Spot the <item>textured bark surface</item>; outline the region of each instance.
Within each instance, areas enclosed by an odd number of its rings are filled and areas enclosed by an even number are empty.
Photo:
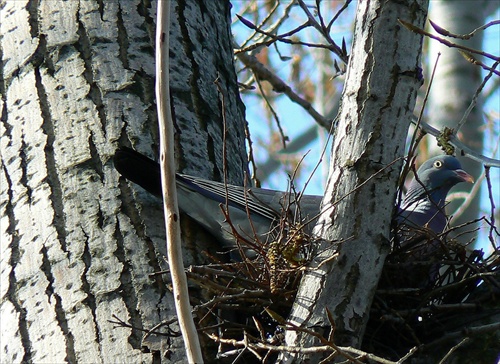
[[[421,37],[404,29],[396,20],[400,18],[423,27],[428,3],[424,1],[389,2],[363,1],[358,3],[353,44],[337,127],[333,145],[329,179],[323,204],[339,201],[333,209],[324,207],[315,232],[331,242],[345,241],[340,244],[325,243],[318,249],[321,253],[315,260],[311,271],[303,278],[290,318],[291,322],[306,329],[319,330],[320,334],[328,335],[330,327],[327,317],[326,308],[332,313],[336,327],[333,339],[337,345],[360,346],[371,303],[389,247],[389,236],[393,206],[401,161],[372,177],[404,154],[404,144],[418,88],[421,84],[420,67]],[[287,345],[309,347],[315,343],[314,337],[292,330],[287,333]],[[304,358],[299,355],[285,356],[287,361],[301,362]],[[336,251],[339,256],[328,263],[319,265],[326,259],[331,257]],[[318,362],[318,358],[310,358],[311,362]]]
[[[139,188],[120,181],[110,159],[118,145],[129,145],[149,155],[156,155],[157,133],[154,98],[154,28],[156,4],[144,0],[110,2],[78,1],[61,2],[55,1],[5,1],[0,5],[1,27],[1,136],[1,297],[0,311],[1,333],[0,362],[89,362],[185,362],[181,338],[151,335],[146,338],[140,330],[114,326],[113,315],[141,329],[149,329],[163,321],[175,318],[168,283],[161,277],[151,278],[149,274],[164,268],[164,229],[161,205]],[[226,118],[230,121],[228,147],[232,152],[227,162],[231,180],[240,183],[246,160],[243,134],[244,110],[239,98],[232,60],[229,26],[229,5],[225,2],[207,2],[202,6],[193,1],[181,1],[174,6],[171,47],[172,59],[171,81],[178,132],[177,146],[179,164],[185,172],[217,179],[222,175],[222,107],[214,81],[218,75],[225,94]]]

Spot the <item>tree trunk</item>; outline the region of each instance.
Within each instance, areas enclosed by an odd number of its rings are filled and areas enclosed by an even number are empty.
[[[367,321],[372,300],[389,247],[391,218],[401,162],[390,165],[404,154],[405,139],[415,103],[418,88],[421,84],[420,58],[422,38],[398,24],[398,17],[422,28],[426,17],[428,2],[424,0],[416,2],[394,2],[362,1],[358,3],[353,44],[332,151],[330,174],[320,219],[315,232],[327,241],[318,248],[319,254],[303,279],[290,318],[291,322],[303,329],[317,331],[327,337],[332,324],[327,319],[327,309],[332,313],[335,327],[333,341],[339,345],[360,346]],[[287,345],[309,347],[318,342],[312,335],[294,330],[289,330],[286,335]],[[300,355],[284,355],[283,360],[300,362],[305,358]],[[318,357],[308,358],[313,362],[318,362]],[[325,259],[331,258],[337,256],[325,263]],[[328,207],[335,202],[334,208]]]
[[[157,155],[157,130],[154,100],[154,28],[156,4],[137,0],[109,2],[60,2],[5,1],[1,6],[1,85],[1,177],[1,263],[1,362],[87,362],[98,363],[121,362],[185,362],[182,339],[166,329],[177,331],[173,302],[167,283],[161,276],[150,277],[151,273],[164,269],[165,238],[161,204],[139,188],[121,181],[110,160],[118,145],[127,145],[147,154]],[[244,133],[244,109],[239,97],[232,56],[228,2],[180,1],[173,6],[171,48],[171,83],[176,124],[177,157],[180,171],[220,180],[226,162],[230,181],[241,183],[246,164]],[[225,163],[222,159],[222,112],[228,121],[227,148],[231,150]],[[158,329],[163,335],[144,335],[143,331],[170,319],[173,323]],[[224,109],[214,81],[217,77],[224,94]],[[128,322],[133,328],[110,323],[118,319]],[[188,244],[193,254],[201,249]]]

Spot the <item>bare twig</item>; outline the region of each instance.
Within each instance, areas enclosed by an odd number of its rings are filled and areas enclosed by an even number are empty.
[[[493,70],[489,70],[491,71],[485,77],[482,82],[479,86],[474,94],[469,106],[465,112],[464,115],[457,125],[457,131],[460,129],[467,119],[470,113],[471,113],[477,102],[477,100],[480,94],[487,82],[492,76],[493,74]],[[496,68],[499,65],[500,61],[496,61],[492,67],[492,69]],[[463,51],[462,54],[464,54]]]
[[[318,124],[325,128],[330,129],[331,120],[324,118],[319,112],[315,110],[311,103],[308,102],[293,91],[291,87],[288,85],[276,75],[259,62],[256,58],[245,53],[238,53],[237,56],[245,66],[251,69],[260,80],[265,80],[270,82],[276,92],[281,92],[288,96],[290,100],[298,104],[311,115]]]
[[[330,44],[329,49],[341,59],[344,63],[348,64],[348,55],[343,52],[342,48],[339,47],[330,36],[327,30],[327,28],[319,24],[309,10],[307,5],[305,4],[303,0],[298,0],[299,5],[309,19],[309,23],[320,32],[323,36]]]
[[[145,332],[144,339],[153,334],[162,336],[173,337],[177,337],[181,336],[181,333],[170,329],[169,325],[177,321],[177,319],[172,319],[163,321],[149,329],[144,328],[135,326],[128,323],[119,318],[117,315],[113,314],[112,317],[117,321],[111,320],[107,321],[117,326],[115,327],[125,327],[140,331]],[[164,326],[168,327],[167,328],[168,332],[166,333],[158,331],[159,327],[160,328]]]
[[[278,9],[280,4],[279,2],[276,2],[273,7],[266,15],[264,19],[256,26],[259,28],[263,27],[273,16]],[[255,31],[242,43],[241,47],[243,48],[259,33]],[[244,9],[242,13],[243,14],[244,14],[250,9]],[[251,4],[251,2],[248,3]]]
[[[186,275],[184,269],[183,261],[175,177],[174,144],[174,130],[171,112],[169,81],[169,50],[170,2],[158,1],[157,10],[156,49],[156,95],[160,136],[160,162],[165,222],[166,228],[168,261],[171,273],[174,301],[180,328],[183,336],[186,353],[189,362],[198,363],[204,363],[198,336],[191,311]]]
[[[279,117],[277,113],[271,103],[269,99],[265,93],[261,83],[261,81],[257,76],[256,80],[260,93],[262,96],[275,120],[281,137],[282,144],[284,149],[286,149],[286,144],[289,138],[285,136]]]
[[[448,142],[460,151],[456,153],[462,156],[466,156],[475,161],[482,163],[486,166],[500,168],[500,160],[495,159],[487,157],[473,150],[458,139],[455,135],[451,135]],[[441,132],[427,123],[422,120],[420,124],[421,129],[427,133],[437,137],[441,136]],[[416,125],[416,119],[411,121]]]
[[[450,358],[454,351],[456,351],[459,347],[463,345],[471,339],[468,337],[463,338],[458,344],[452,347],[447,353],[440,361],[439,364],[443,364],[446,363],[447,359]]]
[[[445,45],[451,48],[457,48],[474,54],[478,54],[491,59],[495,61],[500,61],[500,57],[492,55],[492,54],[479,50],[460,45],[439,37],[435,35],[417,27],[410,23],[403,20],[399,19],[399,22],[408,29],[418,34],[426,36],[436,40]]]
[[[468,337],[481,334],[494,332],[500,330],[500,321],[495,323],[480,326],[476,326],[467,328],[463,328],[462,330],[452,332],[445,334],[440,338],[431,343],[427,344],[422,347],[422,350],[429,350],[445,343],[449,341],[454,340],[461,338],[465,335]]]
[[[334,130],[335,122],[331,121],[329,131],[327,137],[320,154],[317,162],[304,185],[303,192],[307,189],[307,187],[316,171],[320,166],[326,153],[326,151],[330,141],[334,134],[333,135]],[[301,194],[299,197],[298,201],[300,201],[301,197],[305,194]]]
[[[481,67],[485,70],[495,74],[500,77],[500,72],[495,69],[498,64],[498,61],[494,63],[495,64],[491,67],[488,66],[474,57],[473,55],[468,52],[464,51],[459,51],[466,60],[471,63],[475,65],[477,65]]]
[[[490,210],[490,221],[491,223],[488,236],[493,249],[497,249],[498,248],[495,243],[495,241],[493,237],[493,232],[495,224],[495,210],[496,206],[494,200],[492,189],[490,174],[490,167],[485,166],[485,175],[487,182],[488,190],[488,194],[490,202],[491,209]]]
[[[330,33],[331,28],[335,21],[337,20],[341,13],[343,13],[347,8],[352,1],[353,0],[346,0],[344,4],[338,11],[336,14],[329,23],[326,29],[327,32]]]
[[[410,160],[415,154],[416,149],[420,141],[424,135],[423,133],[417,133],[417,130],[420,130],[420,125],[422,121],[424,111],[427,104],[428,99],[431,88],[435,75],[437,67],[441,54],[438,52],[431,76],[422,105],[419,115],[416,122],[416,130],[413,134],[410,144],[409,151],[408,156],[409,154]],[[407,164],[403,173],[404,177],[408,173],[408,169],[409,164]]]
[[[236,15],[243,24],[249,28],[265,35],[271,39],[260,43],[256,43],[246,47],[246,48],[235,50],[235,54],[245,53],[264,46],[268,47],[278,41],[284,43],[288,44],[301,45],[313,48],[318,48],[327,49],[332,51],[336,53],[338,48],[336,45],[320,44],[304,42],[287,38],[301,30],[310,26],[309,22],[304,23],[292,31],[288,32],[283,35],[276,35],[272,34],[260,29],[251,22],[240,16]]]
[[[255,350],[266,350],[276,352],[284,352],[308,354],[333,351],[343,352],[348,358],[349,362],[356,363],[363,363],[360,360],[346,353],[351,353],[358,356],[360,359],[363,358],[368,359],[374,362],[384,364],[396,364],[402,361],[395,362],[378,356],[352,347],[342,347],[336,346],[336,350],[329,345],[321,345],[307,348],[303,347],[279,345],[272,345],[260,342],[251,342],[246,339],[241,340],[221,338],[213,334],[207,335],[213,340],[219,343],[223,343],[231,345],[235,347],[240,347],[251,348]],[[412,354],[416,349],[412,349],[408,356]]]
[[[279,18],[268,28],[266,30],[267,33],[275,34],[277,29],[281,26],[288,17],[292,9],[296,5],[294,1],[290,1],[286,6]],[[265,39],[266,37],[264,34],[254,31],[242,44],[240,48],[246,48],[247,44],[253,39],[256,38],[255,44],[256,43],[262,42],[261,39]],[[266,16],[256,27],[260,29],[269,21],[276,12],[280,5],[279,0],[270,11],[266,15]],[[243,11],[242,14],[246,14],[246,11]],[[260,35],[260,37],[256,37],[256,35]]]
[[[500,20],[495,20],[490,22],[475,29],[471,32],[470,33],[461,35],[452,33],[445,29],[437,25],[436,23],[429,19],[429,21],[434,30],[441,35],[460,39],[467,40],[471,38],[478,32],[482,30],[484,30],[491,26],[500,24]]]

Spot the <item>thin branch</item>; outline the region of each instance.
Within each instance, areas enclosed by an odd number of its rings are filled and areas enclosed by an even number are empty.
[[[247,141],[248,150],[247,154],[248,158],[248,161],[251,166],[251,173],[250,180],[253,181],[253,182],[256,187],[260,187],[260,182],[257,177],[257,165],[255,162],[253,147],[253,143],[248,123],[244,123],[244,126],[245,138]],[[245,174],[245,180],[247,180],[248,175],[247,177]]]
[[[341,14],[343,12],[344,12],[352,1],[353,0],[346,0],[344,4],[339,10],[329,23],[326,29],[329,34],[331,29],[331,28],[334,23],[338,18]]]
[[[459,303],[455,304],[447,304],[435,305],[418,309],[418,314],[421,315],[432,314],[440,311],[448,313],[452,311],[467,311],[472,312],[477,311],[482,307],[478,304],[474,303]],[[395,318],[390,315],[381,315],[381,319],[385,321],[386,320],[398,321],[407,316],[414,315],[416,311],[415,309],[408,309],[404,310],[394,310],[393,314],[397,313],[397,317]],[[378,290],[377,293],[381,293]]]
[[[321,0],[316,0],[316,7],[317,15],[320,21],[320,24],[322,32],[323,32],[327,29],[324,21],[323,16],[321,12],[321,5],[320,7]]]
[[[267,22],[274,14],[279,7],[280,3],[276,2],[273,7],[266,15],[266,16],[260,23],[257,27],[260,28],[264,26]],[[242,48],[243,48],[259,33],[255,31],[242,43]],[[246,8],[243,12],[243,14],[247,12]]]
[[[422,347],[422,350],[430,350],[449,341],[458,339],[466,335],[467,337],[487,333],[492,333],[496,331],[500,330],[500,322],[495,322],[497,323],[488,324],[480,326],[476,326],[467,328],[463,328],[463,329],[445,334],[440,338],[431,343],[427,344]]]
[[[495,20],[490,22],[475,29],[471,32],[470,33],[461,35],[452,33],[445,29],[437,25],[436,23],[429,19],[429,21],[434,30],[441,35],[459,39],[467,40],[471,38],[479,31],[484,30],[491,26],[500,24],[500,20]]]
[[[283,11],[283,14],[279,17],[277,21],[268,28],[265,32],[275,34],[276,30],[283,24],[286,19],[288,19],[292,8],[296,5],[294,1],[290,1],[287,5]],[[262,28],[274,14],[281,4],[278,0],[275,5],[262,21],[257,26],[258,30]],[[245,48],[248,43],[258,34],[262,36],[256,39],[255,43],[261,42],[261,39],[265,38],[266,36],[254,30],[254,33],[243,42],[241,48]],[[242,14],[246,14],[245,10]]]
[[[488,236],[493,249],[497,249],[493,236],[493,232],[495,224],[495,208],[496,208],[492,191],[492,188],[490,174],[490,167],[486,166],[485,169],[485,175],[487,182],[488,190],[488,194],[490,202],[491,209],[490,210],[490,221],[491,223]]]
[[[471,48],[451,42],[447,40],[434,35],[424,30],[417,27],[410,23],[400,19],[398,21],[404,26],[408,29],[418,34],[423,35],[436,40],[445,45],[451,48],[457,48],[474,54],[478,54],[491,59],[495,61],[500,61],[500,57],[491,54],[483,51]]]
[[[266,350],[276,352],[284,352],[308,354],[333,351],[338,350],[338,353],[342,352],[345,353],[351,353],[357,355],[361,359],[368,359],[374,362],[385,364],[396,364],[402,361],[395,362],[378,356],[352,347],[338,347],[334,350],[331,345],[325,345],[310,347],[304,347],[280,345],[274,345],[258,342],[253,343],[248,341],[248,339],[239,340],[222,338],[212,334],[208,334],[209,338],[217,342],[231,345],[235,347],[240,347],[251,348],[255,350]],[[361,363],[361,361],[349,355],[349,362]],[[405,357],[410,356],[417,348],[413,348]]]
[[[288,85],[276,75],[259,62],[256,57],[243,53],[237,53],[237,56],[244,65],[252,70],[258,79],[268,81],[276,92],[281,92],[288,96],[290,100],[298,104],[313,117],[316,122],[323,127],[329,129],[330,127],[331,121],[323,117],[311,104],[294,92],[290,86]]]
[[[164,320],[158,324],[154,325],[152,328],[148,329],[141,327],[137,327],[122,320],[117,315],[113,314],[112,316],[116,321],[112,320],[108,320],[108,322],[117,325],[114,327],[126,327],[131,329],[140,331],[145,332],[143,339],[144,339],[153,334],[161,336],[173,337],[177,337],[181,336],[181,333],[170,329],[169,325],[177,321],[177,319]],[[167,327],[168,332],[166,333],[158,331],[159,327],[160,328],[164,326]]]
[[[266,36],[270,38],[270,40],[259,42],[261,43],[254,43],[254,44],[241,49],[235,50],[235,55],[243,52],[245,53],[264,46],[267,47],[278,41],[283,43],[295,45],[301,45],[314,48],[318,48],[327,49],[338,55],[339,57],[347,63],[345,59],[347,57],[342,57],[341,51],[339,47],[334,43],[330,45],[326,44],[321,44],[304,42],[296,40],[292,40],[288,38],[290,36],[306,28],[311,26],[309,21],[301,25],[293,30],[286,33],[282,35],[275,35],[273,34],[258,28],[256,25],[237,14],[236,15],[243,24],[249,28]]]
[[[266,104],[274,118],[280,134],[283,147],[283,149],[286,149],[286,144],[289,138],[285,136],[278,114],[274,109],[262,86],[261,80],[257,77],[256,80],[257,85],[260,92]]]
[[[427,104],[428,99],[435,75],[437,67],[441,54],[442,53],[438,53],[433,69],[430,80],[420,111],[416,124],[416,127],[418,130],[422,121],[424,111]],[[417,138],[417,132],[414,132],[410,143],[409,154],[410,158],[414,156],[417,147],[419,143],[423,136],[421,133]],[[409,164],[406,164],[403,173],[405,177],[408,172],[409,168]]]
[[[304,184],[303,191],[304,193],[307,188],[307,187],[316,171],[318,169],[322,162],[324,157],[325,157],[326,151],[329,144],[330,140],[333,136],[333,131],[335,123],[332,120],[330,127],[327,138],[320,153],[318,160],[310,175]],[[301,201],[300,200],[303,195],[302,193],[299,197],[298,201]]]
[[[171,274],[175,307],[179,324],[182,334],[188,360],[193,363],[203,363],[203,359],[197,331],[192,316],[186,277],[183,261],[176,187],[175,174],[174,145],[174,131],[170,101],[169,76],[169,54],[170,2],[158,1],[157,10],[156,49],[156,94],[160,141],[160,160],[163,200],[167,242],[167,253]]]
[[[484,78],[482,82],[477,89],[473,97],[469,106],[465,112],[464,115],[457,125],[457,131],[461,128],[477,103],[477,100],[480,94],[487,82],[492,76],[494,71],[490,71],[488,75]],[[500,61],[496,61],[492,68],[496,68],[499,65]],[[472,57],[471,55],[468,56]],[[461,53],[464,54],[464,52]]]
[[[486,166],[500,168],[500,160],[495,159],[487,157],[473,150],[458,139],[458,137],[454,135],[450,135],[448,142],[456,148],[460,150],[460,155],[469,157],[471,159],[484,164]],[[432,135],[437,138],[441,136],[441,132],[427,123],[421,120],[420,124],[420,128],[427,133]],[[412,120],[412,124],[417,124],[416,118]]]
[[[308,18],[310,24],[320,32],[331,45],[328,48],[341,59],[344,63],[348,64],[348,58],[347,54],[344,54],[343,50],[338,46],[330,36],[326,28],[321,26],[316,20],[309,10],[306,4],[302,0],[298,0],[298,3]]]
[[[468,337],[463,338],[458,344],[452,347],[444,357],[440,360],[439,364],[443,364],[446,363],[447,359],[450,358],[454,351],[455,351],[461,346],[468,342],[471,339]]]
[[[485,70],[495,74],[500,77],[500,72],[495,69],[499,62],[498,61],[491,67],[488,66],[482,62],[476,59],[473,55],[468,52],[459,50],[461,51],[459,51],[466,60],[471,63],[475,65],[477,65],[481,67]]]

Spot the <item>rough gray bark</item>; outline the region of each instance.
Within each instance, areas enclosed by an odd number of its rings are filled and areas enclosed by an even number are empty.
[[[457,129],[457,125],[463,117],[482,81],[481,73],[483,68],[473,65],[467,61],[457,49],[452,49],[434,40],[429,40],[429,53],[431,60],[429,67],[433,69],[438,53],[441,54],[432,87],[429,93],[429,101],[427,107],[427,112],[430,124],[441,130],[445,127]],[[482,1],[456,0],[452,1],[434,1],[430,9],[429,18],[443,28],[456,34],[466,34],[486,23],[486,18],[499,6],[498,2]],[[475,151],[482,152],[483,148],[484,126],[482,110],[483,99],[479,96],[477,103],[459,132],[461,139]],[[480,191],[474,197],[453,224],[458,225],[469,222],[479,217],[480,199]],[[483,49],[483,32],[477,32],[470,40],[453,39],[452,41],[474,49]],[[483,171],[482,165],[464,157],[461,161],[464,169],[477,179]],[[432,154],[442,153],[433,137],[428,143]],[[453,191],[469,192],[474,187],[469,184],[460,184],[455,187]],[[462,203],[463,199],[451,203],[448,210],[453,213]],[[471,236],[465,235],[461,237],[463,243],[470,241]],[[470,231],[474,228],[470,225],[466,230]]]
[[[161,277],[150,278],[149,274],[164,268],[164,230],[161,206],[140,189],[120,181],[110,159],[119,144],[129,145],[149,155],[156,154],[157,132],[154,99],[154,41],[155,3],[128,0],[108,2],[82,1],[58,2],[5,1],[0,5],[1,105],[1,228],[1,362],[145,362],[184,362],[181,338],[154,335],[144,338],[141,331],[112,324],[113,315],[142,330],[174,317],[172,298],[165,282]],[[241,181],[246,159],[244,144],[244,111],[238,95],[229,30],[229,3],[180,1],[174,6],[171,46],[172,57],[171,81],[177,131],[178,164],[184,172],[217,179],[222,175],[222,107],[214,80],[218,77],[223,91],[229,130],[227,144],[231,151],[227,164],[232,182]]]
[[[394,199],[401,162],[391,165],[397,158],[403,156],[405,140],[415,102],[417,90],[421,83],[420,70],[421,37],[401,27],[397,21],[399,17],[418,26],[423,26],[426,16],[428,1],[395,2],[363,1],[358,3],[353,44],[332,151],[330,174],[319,223],[316,227],[316,233],[332,243],[323,243],[319,248],[320,253],[303,279],[290,318],[291,322],[304,329],[316,330],[327,336],[330,325],[327,318],[326,309],[330,310],[335,321],[335,332],[333,340],[336,344],[356,346],[360,345],[368,318],[371,303],[389,247],[389,232]],[[287,345],[309,347],[318,342],[310,335],[290,329],[286,335]],[[283,359],[289,362],[301,362],[305,358],[301,355],[284,355]],[[339,256],[322,265],[325,259],[331,258],[335,254]],[[309,357],[310,362],[317,362],[319,358]],[[339,202],[332,208],[327,206],[335,201]]]

